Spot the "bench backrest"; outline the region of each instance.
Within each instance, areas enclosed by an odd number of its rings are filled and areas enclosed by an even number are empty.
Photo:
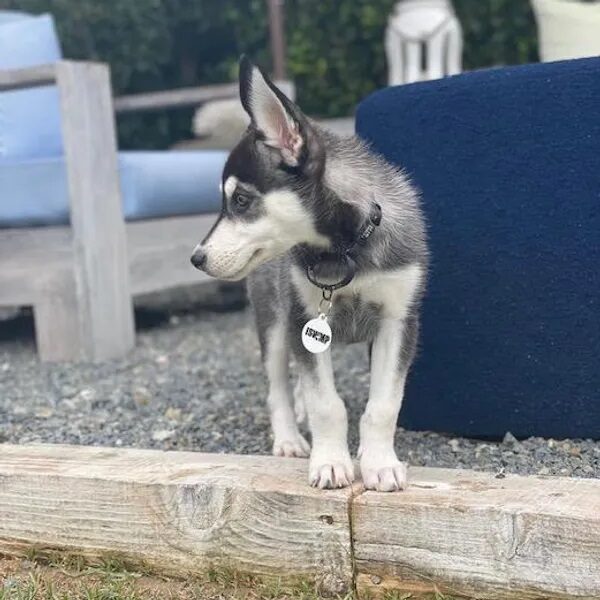
[[[58,91],[53,85],[37,88],[0,93],[0,162],[6,162],[18,159],[54,156],[62,154],[62,143]],[[52,63],[62,58],[61,51],[53,20],[50,15],[32,16],[24,13],[0,11],[0,70],[23,68]]]

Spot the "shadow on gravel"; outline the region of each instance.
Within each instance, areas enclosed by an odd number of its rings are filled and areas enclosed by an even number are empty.
[[[15,317],[5,320],[0,320],[0,342],[13,341],[15,340],[26,341],[30,340],[33,344],[35,337],[34,324],[33,317],[33,313],[31,309],[25,308]]]
[[[225,284],[217,282],[211,282],[198,286],[193,286],[163,291],[136,298],[134,302],[135,308],[135,329],[139,331],[156,329],[168,324],[171,320],[180,316],[205,312],[215,312],[222,313],[238,311],[244,309],[248,302],[244,284]],[[0,343],[13,341],[35,344],[35,331],[32,307],[24,307],[19,310],[11,310],[10,316],[5,319],[0,318]]]

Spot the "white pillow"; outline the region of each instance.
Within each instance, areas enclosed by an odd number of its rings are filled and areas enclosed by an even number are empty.
[[[550,61],[587,57],[600,55],[600,1],[584,3],[577,0],[532,0],[538,27],[539,50],[541,61]]]

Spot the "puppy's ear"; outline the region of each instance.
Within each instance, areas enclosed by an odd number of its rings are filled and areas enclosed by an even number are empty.
[[[281,92],[258,67],[250,62],[247,57],[243,56],[240,60],[240,96],[242,104],[256,129],[262,133],[265,144],[278,150],[284,163],[291,167],[305,166],[310,168],[315,159],[320,159],[322,152],[316,133],[298,107]]]

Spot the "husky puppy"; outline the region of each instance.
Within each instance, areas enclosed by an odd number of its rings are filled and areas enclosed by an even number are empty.
[[[269,383],[268,401],[274,437],[273,454],[281,456],[309,457],[309,484],[323,489],[349,486],[356,476],[347,443],[347,415],[345,405],[336,391],[329,349],[314,354],[303,345],[307,322],[322,312],[331,329],[328,335],[308,329],[321,342],[345,343],[367,342],[371,356],[371,381],[368,401],[360,422],[360,469],[365,488],[390,492],[406,487],[406,465],[398,460],[394,447],[394,437],[407,373],[415,354],[419,325],[418,313],[425,282],[428,257],[424,222],[417,193],[403,172],[370,151],[357,137],[341,138],[319,128],[253,64],[243,57],[240,64],[240,96],[251,122],[240,143],[231,151],[222,176],[222,212],[211,230],[194,251],[192,264],[220,280],[233,281],[248,277],[249,294],[255,312],[263,359]],[[296,417],[308,416],[312,449],[299,431]],[[290,352],[298,368],[298,385],[292,393],[289,378]],[[348,284],[333,291],[326,285],[351,278]]]

